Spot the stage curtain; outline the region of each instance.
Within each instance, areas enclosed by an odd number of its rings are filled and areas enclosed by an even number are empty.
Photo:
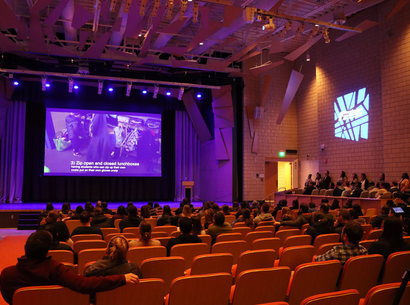
[[[7,108],[3,133],[1,140],[0,188],[0,203],[21,202],[23,185],[24,159],[25,128],[26,110],[26,103],[16,101],[9,103]]]
[[[200,165],[200,141],[189,117],[186,111],[176,111],[175,114],[175,200],[181,201],[185,197],[184,190],[182,186],[182,181],[194,181],[194,186],[191,193],[191,199],[199,199],[200,197],[199,191],[200,177],[199,173]]]

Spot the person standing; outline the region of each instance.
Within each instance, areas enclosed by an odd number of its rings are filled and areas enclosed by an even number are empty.
[[[323,183],[322,181],[323,187],[324,189],[328,189],[330,188],[331,178],[329,175],[329,171],[327,170],[326,169],[323,179]]]

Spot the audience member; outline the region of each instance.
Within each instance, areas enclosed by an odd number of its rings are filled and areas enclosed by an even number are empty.
[[[46,207],[46,209],[42,211],[39,217],[39,222],[37,223],[41,224],[45,224],[41,222],[45,219],[48,215],[50,211],[54,210],[53,204],[51,202],[47,202]]]
[[[348,180],[347,175],[346,177],[345,171],[341,171],[340,174],[339,178],[337,182],[340,182],[340,186],[341,185],[345,184]]]
[[[114,223],[116,219],[123,219],[127,217],[127,213],[125,207],[122,205],[120,205],[117,209],[116,213],[112,216],[111,221]]]
[[[353,192],[349,195],[346,196],[349,197],[360,197],[361,194],[363,190],[361,187],[362,187],[362,184],[358,183],[359,184],[352,184],[354,183],[351,184],[352,188],[354,188]]]
[[[339,181],[336,183],[336,187],[333,191],[333,196],[341,196],[343,192],[346,189],[343,186],[341,181]]]
[[[241,202],[240,208],[236,214],[235,215],[236,219],[238,219],[242,214],[242,210],[246,209],[250,209],[249,203],[246,201],[242,201],[244,202]]]
[[[155,239],[151,239],[152,228],[151,224],[142,220],[139,225],[140,238],[137,240],[131,240],[129,243],[130,247],[153,246],[161,246],[161,244],[159,240]]]
[[[172,213],[169,205],[165,205],[163,209],[163,211],[162,215],[159,215],[157,219],[157,226],[160,226],[169,225],[171,222]]]
[[[352,207],[353,201],[352,199],[348,199],[346,202],[346,204],[342,207],[345,209],[351,209],[353,206]]]
[[[312,181],[312,174],[309,174],[305,182],[305,187],[308,187],[309,186],[311,181]]]
[[[318,172],[316,173],[315,184],[317,188],[322,188],[322,178],[320,173]]]
[[[309,213],[317,212],[316,205],[315,203],[311,201],[309,204],[308,214]]]
[[[191,219],[193,227],[191,233],[192,234],[196,235],[200,235],[207,234],[204,232],[206,231],[202,229],[201,218],[200,220],[199,216],[192,216]]]
[[[377,215],[370,223],[373,227],[374,228],[381,228],[381,227],[383,220],[387,218],[389,214],[390,208],[388,205],[384,205],[381,209],[380,211],[380,215]]]
[[[383,232],[381,236],[378,240],[371,244],[369,248],[369,254],[379,254],[383,255],[385,261],[389,255],[395,252],[406,251],[410,251],[410,244],[403,240],[403,232],[402,225],[401,221],[397,218],[393,217],[386,217],[383,222]]]
[[[311,238],[311,242],[312,246],[314,242],[316,237],[322,234],[326,234],[331,233],[330,230],[331,229],[326,218],[325,219],[323,213],[319,212],[313,212],[312,215],[312,222],[308,228],[306,230],[304,234],[310,235],[312,239]]]
[[[402,193],[406,192],[409,188],[410,183],[409,178],[409,177],[408,173],[403,173],[401,177],[401,179],[398,184],[398,187],[401,193]]]
[[[356,173],[353,173],[352,176],[352,180],[350,182],[352,185],[353,183],[356,184],[359,182],[358,177]]]
[[[337,214],[335,224],[334,222],[333,228],[335,232],[340,234],[341,235],[342,235],[342,231],[345,225],[350,221],[350,216],[351,218],[350,212],[346,209],[340,209]]]
[[[275,207],[272,213],[272,215],[275,219],[276,217],[276,215],[278,211],[282,209],[282,208],[287,206],[287,200],[285,199],[281,199],[283,200],[280,200],[278,204]]]
[[[232,226],[233,228],[235,224],[238,223],[244,222],[245,226],[249,227],[252,230],[254,230],[255,226],[255,224],[251,218],[251,214],[249,209],[243,209],[242,211],[242,215],[232,223]]]
[[[331,178],[329,175],[329,171],[327,170],[326,169],[323,179],[322,184],[322,188],[324,189],[328,189],[330,188]]]
[[[315,182],[313,181],[311,181],[309,185],[309,186],[306,187],[303,193],[305,195],[311,195],[313,191],[314,190],[316,189]]]
[[[335,260],[339,260],[343,266],[347,260],[353,257],[361,255],[367,255],[368,253],[367,249],[360,245],[358,245],[363,235],[363,230],[360,224],[356,222],[348,222],[344,227],[341,234],[343,245],[333,247],[333,248],[324,254],[316,257],[315,260],[316,262],[320,261]]]
[[[129,206],[127,210],[128,212],[128,217],[120,220],[119,225],[120,230],[122,233],[124,229],[130,227],[139,227],[141,222],[143,219],[142,218],[138,216],[138,208],[133,205],[131,206]]]
[[[379,178],[379,182],[381,183],[385,183],[386,182],[385,179],[385,174],[383,173],[381,173]]]
[[[360,205],[358,204],[353,204],[352,207],[352,209],[356,211],[358,216],[363,216],[363,213]]]
[[[82,211],[80,220],[81,224],[82,225],[76,228],[72,231],[71,237],[75,235],[82,234],[100,234],[103,240],[104,238],[103,233],[99,227],[91,227],[91,223],[90,225],[91,219],[90,214],[86,211]]]
[[[61,213],[64,215],[68,215],[73,213],[72,209],[71,211],[71,206],[69,202],[65,202],[65,204],[64,202],[62,206]]]
[[[378,188],[379,184],[379,182],[376,186],[375,182],[371,181],[373,182],[369,182],[369,186],[367,190],[370,192],[374,190],[378,191],[379,187]]]
[[[57,237],[59,241],[64,242],[72,243],[71,239],[70,241],[70,236],[68,228],[64,221],[60,221],[58,212],[55,210],[50,210],[46,218],[45,219],[45,223],[39,226],[38,229],[44,229],[46,225],[50,225],[54,226],[57,232]]]
[[[108,243],[106,251],[106,255],[102,259],[95,262],[91,265],[86,268],[84,272],[84,277],[97,276],[97,277],[104,276],[132,273],[139,277],[141,280],[142,275],[138,266],[134,263],[129,263],[127,259],[127,254],[129,249],[129,245],[127,239],[123,236],[114,236]]]
[[[306,223],[310,223],[312,215],[308,213],[308,205],[305,203],[301,203],[300,206],[299,212],[299,216],[294,220],[284,221],[280,222],[276,222],[275,225],[281,225],[298,227],[299,229],[303,226],[302,225]]]
[[[113,223],[111,221],[108,217],[104,215],[101,207],[97,206],[94,210],[94,212],[95,216],[93,218],[91,222],[91,226],[95,227],[104,228],[110,228],[114,227]]]
[[[52,243],[52,237],[49,232],[42,230],[31,234],[27,240],[25,246],[25,256],[18,259],[18,263],[14,266],[6,267],[1,273],[0,279],[1,283],[1,292],[4,299],[7,303],[12,304],[12,298],[15,291],[22,287],[48,285],[61,285],[79,293],[88,294],[110,290],[114,289],[127,283],[137,283],[140,279],[134,274],[117,275],[105,277],[94,277],[86,278],[73,272],[59,262],[46,257]]]
[[[44,230],[48,231],[52,236],[52,243],[50,249],[51,250],[66,250],[72,252],[74,256],[74,264],[77,264],[78,262],[78,256],[76,252],[74,252],[74,251],[71,246],[70,246],[66,243],[60,243],[60,241],[58,239],[58,233],[55,227],[56,226],[50,225],[52,224],[47,224],[44,228]]]
[[[192,213],[191,208],[189,204],[188,204],[183,207],[183,211],[180,215],[180,217],[186,217],[190,218],[192,215]]]
[[[104,201],[103,203],[102,201],[102,210],[103,214],[108,214],[112,215],[113,213],[111,209],[108,209],[108,203]]]
[[[174,245],[188,243],[202,243],[202,240],[196,235],[192,235],[190,234],[192,230],[192,222],[190,218],[185,217],[181,217],[179,220],[179,225],[181,233],[180,237],[175,238],[171,238],[168,242],[166,247],[167,251],[167,256],[170,256],[171,249]]]
[[[292,210],[288,207],[283,207],[281,211],[282,211],[282,216],[281,220],[277,220],[281,222],[283,221],[292,220],[294,220],[294,214]]]
[[[360,178],[361,178],[360,185],[361,189],[363,190],[367,190],[369,187],[369,182],[365,173],[361,173]]]
[[[292,201],[292,207],[289,208],[292,210],[299,210],[299,201],[296,199]]]
[[[398,192],[399,190],[398,186],[398,182],[396,181],[392,181],[392,185],[389,189],[389,193],[390,191],[393,195],[394,192]]]
[[[214,244],[217,236],[221,234],[228,233],[232,233],[232,226],[227,222],[225,222],[225,216],[222,212],[218,212],[215,216],[215,223],[211,226],[210,226],[206,232],[206,234],[210,235],[212,238],[212,244]]]
[[[330,207],[331,210],[340,209],[339,200],[337,199],[333,199],[332,205]]]
[[[141,212],[141,218],[146,219],[151,218],[151,216],[150,209],[148,205],[143,205],[145,206],[142,206],[140,210]]]
[[[335,219],[333,215],[330,213],[329,212],[329,208],[330,208],[328,203],[322,203],[320,206],[320,211],[323,215],[324,219],[326,219],[328,223],[329,226],[332,227],[334,223]]]
[[[222,207],[222,212],[223,210],[224,215],[231,215],[230,211],[229,210],[229,206],[226,204],[225,203]]]
[[[270,207],[268,203],[264,203],[262,206],[261,210],[261,214],[256,217],[255,217],[253,221],[254,221],[256,225],[260,222],[263,221],[274,221],[273,215],[269,213],[269,209]]]
[[[204,222],[204,226],[205,230],[208,229],[209,225],[214,223],[214,213],[213,209],[209,208],[211,209],[207,209],[205,212],[204,218],[205,218]]]
[[[381,183],[380,184],[380,188],[376,193],[374,197],[374,198],[379,199],[387,192],[388,192],[387,187],[387,183],[383,183],[385,182]]]
[[[79,220],[81,216],[81,214],[84,210],[82,206],[80,205],[78,205],[75,210],[74,214],[71,215],[69,219],[72,220],[77,220],[77,219]]]

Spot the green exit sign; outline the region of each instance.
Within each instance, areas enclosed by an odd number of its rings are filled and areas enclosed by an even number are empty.
[[[286,156],[284,155],[286,155],[284,151],[280,151],[279,153],[279,157],[282,158]]]

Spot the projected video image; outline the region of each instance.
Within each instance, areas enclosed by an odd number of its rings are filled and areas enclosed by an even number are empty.
[[[338,97],[336,102],[334,103],[335,137],[336,137],[354,141],[359,141],[359,139],[368,139],[369,119],[369,94],[366,95],[366,87],[357,92],[352,92],[343,96]]]
[[[89,110],[56,109],[46,109],[46,142],[44,162],[44,175],[64,176],[69,175],[82,176],[161,176],[161,114],[153,114],[95,111]]]

